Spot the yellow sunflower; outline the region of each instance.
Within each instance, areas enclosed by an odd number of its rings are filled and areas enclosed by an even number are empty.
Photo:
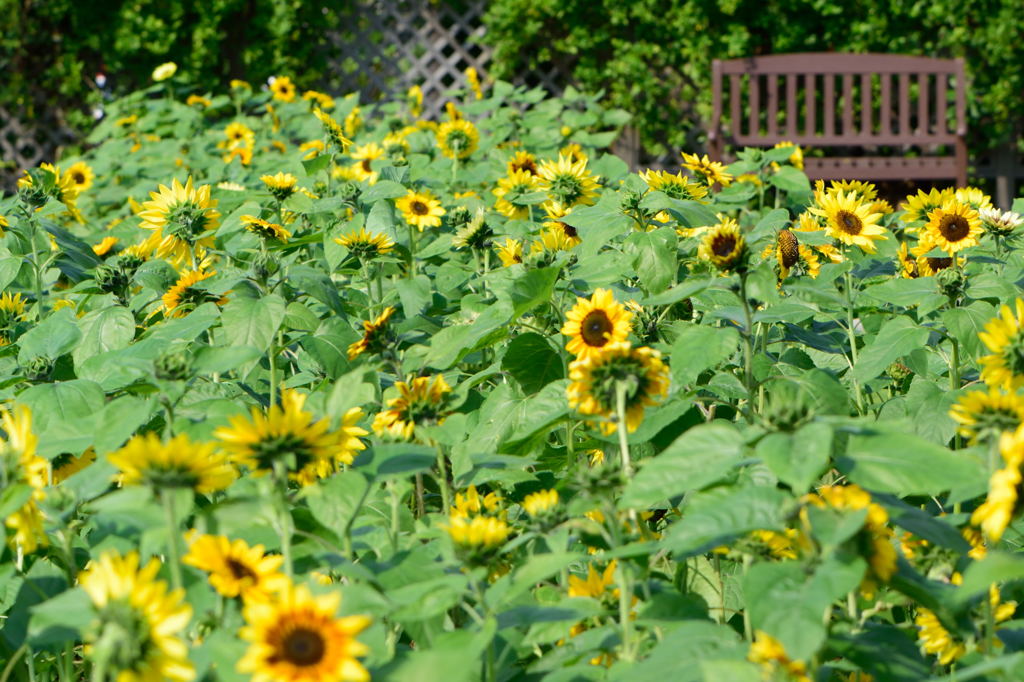
[[[295,99],[297,91],[296,87],[289,77],[285,76],[280,76],[272,79],[269,87],[275,100],[286,102],[291,102]]]
[[[243,123],[237,121],[228,124],[224,129],[225,141],[227,149],[234,149],[240,147],[253,147],[255,140],[255,134],[253,130]]]
[[[316,421],[313,414],[303,409],[306,396],[292,389],[282,391],[280,405],[273,405],[266,411],[253,406],[249,418],[242,414],[230,417],[229,426],[217,428],[213,434],[227,453],[230,460],[240,467],[246,467],[257,475],[264,475],[279,466],[288,472],[288,477],[302,485],[310,485],[320,478],[327,478],[342,465],[351,464],[356,454],[366,447],[359,437],[367,435],[367,431],[356,425],[363,415],[362,408],[351,408],[345,413],[337,430],[330,430],[330,420],[326,418]]]
[[[759,664],[762,669],[764,679],[779,679],[778,671],[783,671],[784,679],[794,682],[811,682],[812,678],[807,673],[807,667],[805,662],[791,659],[780,641],[763,631],[756,630],[754,641],[750,646],[747,659],[753,663]]]
[[[194,443],[183,433],[164,443],[156,434],[151,432],[135,436],[119,450],[108,455],[108,459],[120,472],[118,479],[122,485],[149,485],[158,491],[170,488],[187,488],[203,494],[208,494],[227,488],[238,476],[234,468],[212,443]]]
[[[790,164],[798,169],[803,170],[804,168],[804,156],[801,148],[793,142],[784,140],[777,143],[773,148],[777,149],[788,148],[792,148],[793,151],[787,159]],[[773,167],[776,171],[778,168],[778,164],[773,163]]]
[[[306,153],[303,158],[307,160],[314,158],[325,151],[326,147],[323,140],[310,140],[299,145],[299,150]]]
[[[30,204],[36,207],[41,207],[51,198],[64,204],[73,217],[79,222],[83,222],[82,214],[77,209],[76,200],[79,193],[71,176],[66,173],[62,173],[59,167],[48,163],[42,163],[39,167],[31,171],[25,170],[23,176],[16,181],[19,192],[26,200]]]
[[[457,119],[444,122],[438,128],[436,136],[437,144],[442,154],[447,157],[454,159],[468,159],[477,148],[479,141],[479,133],[475,125],[466,119]]]
[[[440,227],[442,218],[446,213],[440,202],[428,191],[417,192],[410,189],[406,195],[395,200],[396,207],[401,213],[407,223],[422,232],[425,227]]]
[[[273,240],[281,242],[285,242],[291,237],[291,233],[282,226],[251,215],[242,215],[240,219],[245,229],[257,235],[265,240]]]
[[[529,516],[534,517],[542,516],[552,511],[557,507],[559,500],[559,495],[556,489],[548,489],[527,495],[523,500],[521,505],[523,509]]]
[[[966,204],[976,211],[992,208],[991,198],[980,189],[974,187],[956,188],[953,193],[953,197],[956,201]]]
[[[729,271],[742,263],[745,252],[745,242],[738,223],[731,218],[720,216],[720,222],[709,229],[705,232],[698,248],[698,256],[723,271]]]
[[[355,637],[371,623],[370,617],[361,615],[341,617],[335,615],[341,601],[340,591],[314,597],[306,586],[287,588],[279,598],[270,602],[248,602],[243,611],[245,623],[238,636],[250,645],[237,666],[237,671],[252,674],[251,682],[369,682],[370,674],[356,658],[368,654],[370,650]]]
[[[58,484],[86,468],[95,461],[97,457],[94,449],[91,447],[77,457],[67,453],[58,456],[51,461],[53,481],[54,485]]]
[[[190,94],[186,99],[186,106],[195,107],[202,109],[212,106],[212,102],[209,98],[195,94]]]
[[[357,180],[366,181],[371,185],[377,182],[379,173],[373,169],[372,164],[373,161],[384,157],[386,153],[385,149],[377,143],[372,142],[367,144],[356,147],[350,152],[349,156],[357,162],[350,167],[354,173]]]
[[[826,188],[823,180],[816,180],[815,185],[814,197],[816,202],[820,202],[821,198],[826,196],[835,197],[842,193],[853,196],[858,201],[870,204],[876,200],[877,194],[877,188],[871,183],[858,180],[834,180],[830,182],[828,187]]]
[[[283,201],[292,195],[296,191],[298,179],[290,173],[279,172],[273,176],[268,174],[260,176],[260,179],[268,189],[277,201]]]
[[[693,154],[682,153],[683,162],[682,166],[689,170],[709,187],[718,184],[724,187],[732,183],[733,177],[722,163],[713,161],[706,155],[700,156]]]
[[[557,161],[548,160],[541,163],[538,173],[542,181],[540,188],[549,194],[551,198],[570,208],[579,205],[592,205],[595,201],[598,193],[597,176],[593,175],[587,168],[587,163],[585,159],[575,162],[570,157],[560,154]]]
[[[314,115],[321,123],[328,138],[339,153],[344,154],[352,143],[345,135],[341,124],[336,121],[332,116],[318,107],[313,110]]]
[[[361,109],[357,106],[355,106],[344,119],[343,124],[345,134],[349,137],[354,137],[362,127],[363,120],[361,114]]]
[[[781,229],[777,236],[775,251],[776,260],[779,270],[779,276],[780,280],[786,279],[791,269],[799,263],[800,257],[799,241],[795,235],[789,229]]]
[[[92,246],[94,254],[101,257],[107,255],[118,242],[118,237],[108,236],[103,238],[100,242]]]
[[[511,529],[505,520],[489,516],[456,516],[449,518],[449,522],[444,527],[455,544],[468,549],[493,549],[503,545],[511,533]]]
[[[952,407],[949,413],[950,417],[959,424],[958,433],[969,441],[972,445],[979,440],[998,436],[1004,431],[1015,431],[1024,421],[1024,398],[1015,393],[1006,393],[996,388],[989,388],[988,391],[971,391],[963,395]]]
[[[539,191],[541,186],[541,179],[525,170],[517,170],[498,180],[497,185],[492,191],[497,200],[495,210],[511,219],[527,219],[530,215],[531,205],[519,202],[520,197]]]
[[[566,315],[566,320],[560,332],[570,338],[565,348],[580,360],[599,353],[610,344],[626,341],[631,330],[632,315],[623,304],[616,301],[610,289],[596,289],[590,299],[578,297],[574,306]]]
[[[885,230],[878,223],[881,218],[881,214],[869,212],[869,206],[858,199],[856,194],[852,191],[848,193],[841,190],[833,194],[822,194],[816,206],[809,207],[810,212],[825,219],[827,235],[846,245],[854,245],[869,253],[874,253],[876,249],[874,241],[886,239]]]
[[[212,294],[205,288],[195,286],[199,283],[215,275],[215,271],[201,269],[184,271],[177,281],[162,297],[163,308],[165,317],[183,317],[200,305],[207,302],[225,303],[226,299],[222,296]]]
[[[601,417],[600,430],[606,435],[614,433],[619,426],[616,419],[619,386],[625,386],[625,408],[626,428],[629,433],[636,431],[643,419],[645,407],[656,404],[667,395],[669,383],[668,367],[662,362],[659,352],[646,347],[634,348],[625,340],[606,344],[600,351],[573,361],[569,367],[570,384],[567,388],[568,405],[583,414]]]
[[[28,407],[20,405],[13,410],[0,407],[0,421],[5,437],[0,443],[0,465],[7,471],[9,484],[27,484],[31,489],[31,495],[21,506],[5,518],[5,526],[15,531],[8,542],[12,549],[20,548],[21,552],[29,554],[48,543],[44,527],[45,518],[38,504],[46,497],[44,489],[49,484],[50,464],[36,453],[37,438],[32,429],[32,413]]]
[[[316,107],[325,110],[329,110],[335,108],[335,100],[331,96],[321,92],[313,90],[308,90],[302,94],[303,100],[309,101]]]
[[[85,161],[79,161],[68,168],[64,173],[65,178],[67,178],[77,194],[88,190],[92,185],[94,180],[95,174],[91,167]]]
[[[372,425],[374,432],[380,435],[386,434],[395,438],[409,441],[413,439],[415,426],[442,424],[447,414],[448,393],[452,390],[442,375],[438,374],[431,377],[416,377],[409,382],[397,381],[394,386],[400,395],[387,401],[387,409],[377,414]]]
[[[1024,384],[1024,336],[1021,332],[1021,328],[1024,323],[1024,300],[1017,298],[1014,310],[1005,304],[1001,307],[999,316],[989,321],[983,331],[979,333],[979,338],[992,353],[979,359],[982,366],[981,379],[988,385],[1002,388],[1009,391],[1015,391]]]
[[[899,265],[898,270],[902,278],[910,279],[920,277],[916,259],[911,256],[906,242],[901,242],[897,254],[897,258]]]
[[[20,293],[12,294],[9,292],[4,292],[0,297],[0,326],[7,326],[13,323],[24,319],[24,315],[27,301]]]
[[[89,597],[94,607],[94,618],[87,630],[86,642],[90,647],[94,671],[98,669],[100,656],[104,658],[109,678],[124,682],[188,681],[195,678],[194,668],[188,657],[188,646],[180,636],[189,623],[192,613],[191,607],[184,601],[184,591],[180,589],[169,591],[166,582],[156,579],[162,564],[154,558],[141,568],[139,554],[133,551],[124,556],[108,550],[90,563],[79,575],[79,584]]]
[[[691,200],[698,201],[707,197],[708,191],[706,186],[692,181],[681,173],[673,174],[663,170],[659,171],[649,169],[639,174],[652,191],[660,191],[672,198],[679,200]]]
[[[559,251],[567,251],[573,248],[579,241],[578,239],[573,239],[568,236],[568,232],[562,228],[561,224],[553,224],[544,227],[538,236],[538,238],[531,243],[530,253],[534,254],[553,253]]]
[[[548,220],[543,222],[543,226],[551,230],[557,230],[562,232],[566,241],[570,247],[578,245],[582,240],[579,236],[577,228],[561,220],[571,213],[572,207],[567,207],[555,200],[544,202],[545,213]]]
[[[246,601],[268,601],[275,594],[288,588],[288,578],[279,570],[285,559],[280,555],[265,555],[263,545],[250,546],[241,539],[231,540],[224,536],[209,535],[189,536],[189,551],[182,559],[183,563],[208,573],[210,583],[219,594],[229,598],[239,597]]]
[[[391,251],[394,246],[394,241],[385,235],[368,232],[363,226],[358,231],[354,230],[334,240],[337,243],[345,247],[354,255],[359,258],[371,258],[383,255]]]
[[[349,360],[353,360],[364,352],[376,354],[386,349],[387,337],[387,325],[390,318],[396,310],[393,306],[388,306],[378,317],[371,321],[363,321],[364,333],[363,338],[347,347],[347,355]]]
[[[954,662],[965,655],[967,651],[965,644],[955,639],[951,633],[945,629],[935,614],[926,608],[919,607],[914,622],[919,629],[918,641],[925,653],[936,655],[940,664],[944,666]]]
[[[423,94],[422,89],[418,84],[410,87],[406,93],[406,100],[409,107],[411,116],[415,118],[421,115],[423,104]]]
[[[159,239],[156,249],[157,256],[168,260],[178,268],[187,261],[196,259],[196,247],[209,248],[214,244],[213,231],[219,224],[220,213],[215,210],[218,201],[210,199],[211,186],[207,185],[196,188],[190,175],[183,186],[176,178],[170,187],[159,185],[159,191],[150,193],[151,199],[143,204],[139,216],[142,220],[141,227],[152,231]]]
[[[510,177],[515,171],[525,171],[533,175],[538,175],[538,169],[535,156],[527,151],[519,150],[513,156],[507,163],[507,172]]]
[[[980,528],[987,539],[993,543],[999,541],[1012,520],[1020,510],[1020,494],[1022,479],[1021,467],[1024,462],[1024,427],[1019,427],[1013,431],[1005,431],[1001,434],[999,442],[1000,453],[1005,467],[995,471],[990,477],[988,494],[985,501],[971,515],[971,524]]]
[[[495,247],[504,268],[523,262],[523,247],[521,241],[510,238],[506,238],[503,243]]]
[[[927,214],[936,209],[940,208],[949,200],[954,198],[954,191],[950,188],[940,190],[933,188],[927,193],[920,189],[916,195],[908,195],[901,206],[903,211],[902,220],[906,223],[912,223],[927,219]]]
[[[952,256],[962,249],[977,245],[980,237],[983,233],[982,224],[978,212],[969,205],[954,199],[945,203],[942,207],[935,209],[928,213],[928,220],[925,226],[925,233],[933,244]]]

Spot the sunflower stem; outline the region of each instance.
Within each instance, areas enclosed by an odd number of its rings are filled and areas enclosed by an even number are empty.
[[[416,272],[415,249],[416,245],[416,227],[409,223],[409,266],[407,270],[407,278],[411,278],[415,276]]]
[[[750,618],[749,607],[745,607],[743,610],[743,624],[745,641],[753,643],[753,636],[752,623]],[[753,562],[753,557],[749,554],[743,554],[743,568],[744,580],[749,569]]]
[[[289,502],[287,494],[288,477],[284,462],[278,459],[273,462],[274,492],[276,496],[274,517],[273,521],[281,543],[281,551],[285,573],[289,578],[293,578],[293,566],[291,548],[291,538],[293,530],[293,522],[289,507]]]
[[[437,449],[438,482],[442,497],[442,512],[447,513],[451,505],[451,494],[448,481],[448,474],[447,459],[442,445],[438,444]]]
[[[843,274],[844,282],[844,289],[846,300],[847,328],[847,332],[850,345],[851,363],[851,379],[854,387],[856,404],[859,414],[863,414],[864,411],[862,390],[859,381],[852,375],[858,361],[858,353],[854,328],[854,308],[852,288],[853,288],[852,277],[848,268]]]
[[[987,659],[996,656],[995,647],[995,617],[994,610],[990,596],[987,591],[983,598],[985,621],[985,626],[984,643],[985,648],[984,655]]]
[[[623,560],[618,563],[619,585],[619,617],[622,630],[623,647],[622,658],[626,661],[633,661],[635,657],[635,643],[630,610],[633,593],[632,576],[628,561]]]
[[[744,327],[742,334],[744,345],[744,383],[747,390],[747,407],[745,414],[748,423],[753,423],[754,409],[755,382],[753,374],[753,346],[752,335],[753,327],[752,316],[747,291],[747,273],[743,271],[740,275],[740,297],[744,314]]]
[[[180,559],[180,551],[178,543],[179,525],[176,512],[173,490],[158,491],[165,513],[165,518],[168,530],[168,562],[171,575],[172,588],[176,590],[183,587]]]
[[[627,479],[632,477],[632,467],[629,448],[628,439],[626,415],[626,396],[627,386],[623,381],[616,382],[616,412],[617,422],[616,426],[622,462],[622,470]]]

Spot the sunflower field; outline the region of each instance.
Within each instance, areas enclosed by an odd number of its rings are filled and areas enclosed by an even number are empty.
[[[264,682],[528,680],[887,681],[1024,679],[1024,525],[1018,517],[1024,460],[1024,258],[1017,237],[1023,220],[974,188],[929,190],[890,204],[868,182],[809,183],[800,148],[747,149],[728,167],[685,153],[677,169],[634,172],[606,150],[629,117],[571,89],[559,99],[500,82],[454,92],[442,121],[421,119],[422,94],[374,106],[299,88],[285,75],[262,89],[237,80],[226,93],[182,93],[166,63],[150,88],[113,102],[90,136],[87,155],[26,170],[15,193],[0,200],[0,468],[5,538],[0,555],[0,681],[127,682],[242,680]]]

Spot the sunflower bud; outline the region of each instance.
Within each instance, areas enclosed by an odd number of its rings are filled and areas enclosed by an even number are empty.
[[[114,265],[105,264],[96,267],[94,271],[94,279],[98,287],[106,293],[118,293],[123,291],[129,285],[129,277],[121,268]]]
[[[54,362],[49,358],[42,356],[38,356],[29,361],[23,368],[26,378],[31,381],[38,382],[44,381],[49,378],[54,366]]]
[[[967,283],[966,276],[960,268],[952,267],[947,267],[938,271],[935,276],[940,292],[951,299],[955,299],[961,296],[964,292]]]
[[[781,381],[773,384],[768,394],[763,417],[766,426],[778,431],[791,432],[796,430],[813,416],[813,409],[807,396],[800,386],[788,381]]]
[[[336,196],[338,196],[345,202],[353,203],[359,196],[361,192],[359,184],[351,181],[346,181],[338,186],[335,191]]]
[[[191,359],[188,353],[181,351],[165,353],[158,357],[155,363],[154,370],[158,379],[170,381],[182,381],[187,379],[191,376],[192,370],[192,366]]]
[[[445,216],[445,220],[448,222],[449,226],[456,230],[467,224],[472,220],[473,216],[472,212],[466,206],[458,206],[453,209]]]

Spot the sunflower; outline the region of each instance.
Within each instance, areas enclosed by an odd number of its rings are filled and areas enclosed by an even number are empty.
[[[358,231],[354,230],[333,240],[346,248],[359,259],[376,257],[389,253],[394,246],[394,241],[384,234],[369,233],[364,227],[360,227]]]
[[[556,489],[549,489],[540,491],[528,495],[524,498],[521,505],[523,509],[529,516],[534,517],[542,516],[548,513],[557,507],[559,500],[559,495]]]
[[[991,198],[978,188],[969,187],[955,189],[953,193],[953,197],[956,201],[966,204],[976,211],[980,211],[984,209],[992,208]]]
[[[485,219],[485,210],[481,207],[476,214],[457,231],[452,241],[452,245],[456,248],[468,247],[477,250],[481,250],[489,248],[493,231]]]
[[[876,252],[875,241],[886,239],[885,231],[878,223],[882,214],[870,213],[867,204],[859,200],[854,192],[845,192],[840,190],[833,194],[824,193],[820,195],[816,205],[807,209],[812,213],[825,219],[827,235],[846,245],[856,245],[869,254]]]
[[[347,354],[349,361],[353,360],[364,352],[368,352],[375,355],[386,349],[388,340],[387,327],[388,321],[395,311],[394,306],[388,306],[375,320],[363,322],[364,334],[363,338],[348,347]]]
[[[897,254],[899,266],[898,270],[902,278],[910,279],[919,277],[920,275],[917,264],[917,260],[911,256],[906,242],[901,242]]]
[[[877,196],[877,188],[871,183],[858,180],[834,180],[830,182],[828,187],[826,188],[823,180],[816,180],[815,185],[814,195],[816,203],[823,197],[834,197],[842,193],[854,196],[858,201],[869,204],[875,201]]]
[[[469,88],[474,94],[475,99],[483,99],[483,94],[477,70],[473,67],[469,67],[464,72]]]
[[[395,200],[396,207],[401,213],[407,223],[422,232],[425,227],[440,227],[442,218],[446,213],[440,202],[429,191],[417,192],[410,189],[406,195]]]
[[[12,294],[9,292],[4,292],[0,297],[0,327],[6,327],[24,319],[24,315],[27,302],[20,293]]]
[[[793,142],[784,140],[777,143],[773,148],[777,149],[788,148],[792,148],[792,152],[788,158],[789,164],[800,170],[804,170],[804,156],[801,148]],[[773,163],[773,168],[778,171],[778,164]]]
[[[745,242],[737,222],[730,218],[720,216],[720,222],[706,231],[698,248],[698,256],[723,271],[729,271],[742,264],[745,248]]]
[[[241,539],[231,540],[224,536],[201,535],[190,538],[189,552],[181,559],[183,563],[209,573],[210,583],[219,594],[229,598],[241,597],[245,601],[268,601],[272,595],[287,588],[289,579],[279,570],[285,559],[280,555],[265,555],[263,545],[250,546]]]
[[[292,389],[282,391],[280,405],[272,405],[266,412],[254,406],[248,418],[244,415],[236,415],[230,418],[228,426],[216,429],[213,434],[220,442],[232,462],[259,475],[274,471],[276,466],[283,466],[288,472],[289,478],[303,485],[310,485],[319,478],[327,478],[341,466],[351,464],[356,454],[366,447],[359,437],[367,435],[366,431],[356,425],[363,415],[362,408],[350,408],[341,419],[340,427],[332,432],[329,419],[314,420],[314,414],[303,409],[306,396]]]
[[[586,579],[572,573],[568,577],[568,596],[598,599],[602,599],[615,582],[615,573],[617,566],[617,561],[612,559],[604,570],[600,571],[593,563],[588,563],[588,570]]]
[[[245,229],[257,235],[265,241],[273,240],[281,242],[285,242],[291,237],[291,233],[282,226],[251,215],[244,215],[239,218],[243,224]]]
[[[339,153],[344,154],[353,141],[345,137],[343,127],[334,118],[317,106],[313,111],[314,116],[320,121],[328,138]]]
[[[249,166],[252,160],[253,154],[253,149],[250,147],[237,147],[222,156],[223,163],[230,164],[233,160],[237,158],[242,166]]]
[[[212,105],[212,101],[206,97],[194,94],[190,94],[186,99],[186,105],[190,107],[196,107],[200,109],[208,108]]]
[[[523,220],[530,217],[531,207],[530,203],[520,203],[521,196],[538,192],[541,187],[541,178],[525,170],[511,171],[508,176],[498,180],[493,193],[497,199],[495,210],[511,219]]]
[[[511,532],[509,525],[502,519],[489,516],[457,516],[449,518],[449,523],[444,527],[454,543],[463,548],[471,550],[493,550],[504,544]]]
[[[217,201],[210,198],[211,188],[208,184],[195,189],[190,175],[184,186],[175,179],[170,187],[159,185],[159,191],[150,193],[151,200],[144,203],[139,216],[142,220],[141,227],[152,231],[160,239],[155,251],[158,257],[166,258],[178,268],[187,260],[195,260],[196,247],[208,248],[214,244],[212,231],[219,225],[220,214],[215,209]]]
[[[928,213],[928,220],[924,228],[925,233],[933,244],[952,256],[962,249],[977,245],[979,238],[983,232],[981,221],[977,211],[968,204],[954,199],[945,203],[942,207],[935,209]]]
[[[521,264],[523,261],[523,246],[521,241],[510,238],[506,238],[500,245],[496,245],[499,257],[502,263],[503,267],[509,267],[516,264]]]
[[[106,256],[117,243],[118,237],[108,236],[103,238],[100,242],[91,247],[94,254],[101,257]]]
[[[362,127],[363,120],[361,114],[361,110],[357,105],[347,114],[343,122],[343,125],[345,133],[348,137],[354,137]]]
[[[423,106],[423,92],[421,87],[417,84],[410,87],[406,93],[406,101],[409,107],[411,116],[415,118],[421,115]]]
[[[694,182],[680,172],[676,174],[672,174],[667,171],[658,171],[649,169],[639,174],[652,191],[660,191],[671,198],[679,200],[691,200],[698,201],[706,197],[708,193],[707,187],[699,183]]]
[[[1021,467],[1024,462],[1024,426],[1020,426],[1012,431],[1004,431],[1001,435],[998,443],[1001,456],[1005,466],[995,471],[990,477],[988,494],[985,501],[971,515],[971,524],[980,528],[986,538],[991,542],[998,542],[1002,537],[1007,527],[1020,510],[1020,497],[1022,478]]]
[[[759,664],[762,669],[764,679],[778,679],[777,671],[783,671],[784,678],[796,682],[811,682],[812,678],[807,673],[807,667],[804,662],[790,659],[782,643],[764,631],[756,630],[754,641],[750,646],[747,659],[753,663]]]
[[[626,341],[631,329],[632,314],[620,303],[615,300],[612,291],[608,289],[596,289],[589,300],[578,296],[574,306],[566,315],[566,321],[560,332],[570,338],[565,348],[580,360],[599,353],[610,344]]]
[[[954,198],[954,191],[950,189],[939,190],[933,187],[927,194],[922,189],[915,195],[908,195],[901,206],[903,211],[902,220],[906,223],[912,223],[926,219],[928,213],[943,206],[949,200]]]
[[[206,288],[195,286],[199,283],[215,275],[216,271],[206,271],[201,268],[183,272],[177,281],[162,297],[164,313],[166,317],[183,317],[200,305],[207,302],[225,303],[226,299],[222,296],[211,294]]]
[[[379,173],[372,168],[372,162],[385,156],[385,149],[377,143],[372,142],[367,144],[356,147],[350,152],[350,157],[358,162],[350,166],[355,175],[357,180],[366,181],[371,185],[377,182]]]
[[[465,491],[456,493],[454,502],[449,512],[451,517],[468,517],[475,514],[491,514],[503,518],[506,512],[500,508],[503,502],[501,495],[494,491],[489,492],[485,495],[480,495],[475,485],[470,485]]]
[[[397,381],[394,386],[400,395],[388,400],[386,410],[377,414],[373,422],[373,431],[379,435],[387,434],[393,437],[404,440],[412,440],[416,426],[442,424],[448,411],[448,395],[451,389],[442,375],[438,374],[431,377],[416,377],[409,382]]]
[[[689,170],[709,187],[718,184],[724,187],[729,185],[733,181],[733,176],[727,172],[725,167],[722,163],[713,161],[706,155],[700,156],[693,154],[682,153],[683,162],[682,166]]]
[[[567,251],[573,248],[580,240],[569,238],[568,233],[558,224],[545,226],[537,237],[539,238],[531,242],[530,254],[535,254],[554,253],[560,251]]]
[[[593,205],[597,196],[597,180],[599,176],[593,175],[587,168],[587,163],[586,159],[574,162],[568,156],[560,155],[557,161],[543,161],[539,167],[538,173],[542,180],[540,188],[549,194],[551,198],[570,208],[579,205]]]
[[[253,130],[243,123],[239,122],[232,122],[227,125],[224,130],[224,134],[226,138],[225,142],[228,150],[240,147],[253,147],[255,140],[255,134]]]
[[[77,208],[76,200],[79,193],[71,176],[66,173],[62,173],[59,167],[48,163],[42,163],[38,168],[24,171],[24,175],[17,182],[19,194],[27,203],[38,208],[44,205],[48,199],[53,199],[63,204],[78,222],[83,222],[83,218]]]
[[[95,461],[97,457],[94,449],[90,447],[79,456],[75,456],[68,453],[64,453],[53,459],[50,464],[52,469],[52,476],[54,485],[58,484],[86,468]]]
[[[535,156],[529,152],[520,150],[516,152],[513,156],[507,163],[507,172],[510,177],[515,171],[525,171],[533,175],[538,175],[538,169]]]
[[[12,548],[19,548],[24,555],[34,552],[37,548],[49,544],[44,529],[45,518],[38,503],[45,499],[44,489],[48,484],[50,464],[36,453],[37,438],[32,429],[32,412],[27,406],[19,406],[12,411],[0,407],[0,421],[4,434],[4,440],[0,442],[0,466],[7,472],[7,480],[10,485],[21,483],[29,486],[31,493],[27,500],[4,520],[6,526],[14,531],[9,543]]]
[[[567,388],[568,405],[583,414],[604,417],[599,429],[606,435],[613,433],[620,427],[616,420],[618,392],[624,387],[626,429],[629,433],[636,431],[643,419],[645,406],[656,404],[667,395],[669,381],[668,370],[657,351],[646,347],[634,348],[625,340],[606,344],[600,351],[573,361],[569,367],[570,384]]]
[[[260,179],[268,189],[275,199],[282,202],[296,192],[298,178],[289,173],[279,172],[273,176],[268,174],[260,176]]]
[[[979,333],[979,338],[992,353],[979,359],[982,366],[981,377],[982,381],[991,386],[1001,387],[1006,390],[1015,391],[1024,384],[1024,334],[1020,331],[1024,321],[1024,300],[1018,298],[1015,303],[1015,311],[1006,305],[1001,306],[1000,315],[987,323],[983,331]]]
[[[940,271],[952,266],[953,262],[952,257],[945,257],[927,256],[926,254],[930,252],[935,248],[935,244],[929,231],[921,234],[917,246],[910,251],[916,258],[916,276],[923,277],[933,276]],[[964,258],[957,257],[958,264],[962,265]]]
[[[302,94],[302,99],[311,102],[315,108],[326,110],[329,110],[334,108],[336,104],[334,98],[325,93],[313,90],[308,90]]]
[[[325,151],[326,147],[323,140],[310,140],[299,145],[299,150],[306,153],[304,157],[304,160],[312,159]]]
[[[133,551],[124,556],[107,550],[79,574],[79,584],[89,597],[94,607],[94,619],[88,628],[85,640],[90,647],[94,669],[98,670],[102,659],[112,679],[122,682],[188,681],[195,677],[193,665],[188,659],[186,642],[180,636],[191,619],[192,609],[184,600],[184,591],[180,589],[169,591],[166,582],[156,579],[162,564],[154,558],[141,568],[139,554]]]
[[[212,443],[194,443],[184,434],[176,436],[167,442],[162,442],[156,434],[151,432],[135,436],[119,450],[108,455],[108,459],[120,472],[118,479],[122,485],[146,484],[159,491],[170,488],[183,488],[206,494],[225,489],[236,479],[238,473]]]
[[[92,186],[95,175],[91,167],[85,161],[79,161],[68,168],[64,173],[64,177],[70,181],[70,184],[74,189],[77,195],[87,190]]]
[[[544,203],[545,215],[549,219],[543,222],[543,226],[551,230],[558,230],[562,232],[566,241],[570,247],[578,245],[582,240],[579,236],[577,228],[561,220],[571,213],[572,208],[565,206],[556,200],[552,200]]]
[[[965,394],[952,407],[949,413],[950,417],[959,424],[958,433],[969,441],[971,445],[980,440],[998,436],[1004,431],[1015,431],[1024,421],[1024,398],[1015,393],[1005,393],[995,387],[986,391],[972,391]]]
[[[154,81],[159,82],[169,79],[176,73],[178,67],[175,62],[167,62],[156,66],[152,72],[151,76]]]
[[[1024,223],[1024,219],[1018,214],[1012,211],[1000,212],[998,208],[993,207],[989,207],[979,210],[979,217],[986,232],[998,237],[1006,237],[1011,235]]]
[[[387,155],[393,159],[404,159],[411,149],[405,133],[400,131],[390,133],[381,141]]]
[[[268,602],[248,602],[243,610],[245,624],[239,632],[240,638],[249,643],[249,648],[237,665],[237,671],[252,674],[252,682],[369,682],[370,674],[356,658],[370,653],[368,648],[355,637],[371,623],[370,618],[362,615],[337,618],[335,614],[341,602],[341,594],[336,592],[314,597],[306,586],[290,586],[275,600]]]
[[[438,128],[436,136],[437,144],[444,156],[454,159],[467,159],[477,148],[479,140],[479,134],[476,125],[462,118],[443,122]]]
[[[288,76],[280,76],[272,79],[269,86],[275,100],[286,102],[291,102],[295,99],[297,91],[296,87]]]
[[[897,571],[897,553],[892,541],[895,534],[888,525],[889,516],[884,507],[872,501],[870,494],[858,485],[826,485],[804,499],[818,507],[828,507],[841,511],[854,511],[867,510],[863,526],[853,540],[858,551],[864,555],[868,563],[868,571],[862,579],[860,589],[867,596],[873,595],[878,583],[887,583]]]

